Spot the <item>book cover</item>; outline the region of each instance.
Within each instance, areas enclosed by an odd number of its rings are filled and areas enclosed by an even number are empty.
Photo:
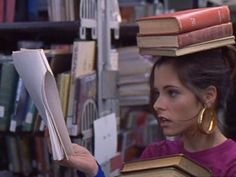
[[[72,145],[63,115],[62,109],[61,105],[58,91],[55,79],[46,57],[42,49],[26,49],[22,50],[13,52],[13,62],[16,69],[22,79],[26,89],[33,100],[37,108],[40,115],[44,122],[48,126],[50,141],[51,141],[53,160],[60,160],[67,157],[73,153]]]
[[[136,161],[130,162],[125,163],[121,171],[121,173],[125,174],[128,173],[134,173],[142,171],[148,171],[152,169],[156,169],[156,171],[162,170],[164,168],[169,168],[169,167],[173,168],[178,169],[189,176],[198,176],[211,177],[211,172],[205,167],[201,165],[195,161],[182,154],[174,154],[176,155],[165,156],[157,158],[153,158],[140,160]]]
[[[162,14],[158,16],[150,16],[142,18],[136,21],[139,27],[139,33],[144,34],[173,34],[186,32],[195,30],[215,25],[230,22],[230,11],[228,5],[224,5],[222,6],[211,7],[203,8],[191,9],[180,11],[170,13],[166,14]]]
[[[182,48],[170,47],[151,48],[140,48],[139,50],[141,55],[145,55],[162,56],[179,56],[197,52],[206,50],[220,47],[228,45],[235,44],[235,37],[233,36],[228,36],[230,37],[221,38],[204,42],[191,45]]]
[[[89,121],[90,120],[85,120],[84,116],[83,118],[83,113],[86,102],[86,101],[90,99],[96,102],[97,98],[97,77],[96,72],[95,72],[88,74],[78,77],[76,80],[75,94],[76,114],[78,129],[78,133],[81,133],[82,128],[83,130],[83,125],[87,124]],[[92,115],[96,113],[94,113],[90,112],[91,116],[90,116],[92,119]],[[91,120],[91,126],[93,122]]]
[[[118,177],[193,177],[193,176],[178,169],[179,168],[169,167],[165,167],[163,168],[155,169],[151,169],[147,170],[134,172],[130,173],[120,173],[122,174]]]
[[[197,43],[204,42],[210,40],[221,38],[234,35],[233,34],[233,27],[231,22],[227,23],[208,27],[201,29],[188,32],[174,35],[154,35],[156,34],[150,35],[138,35],[137,38],[137,43],[138,47],[144,48],[153,47],[175,47],[180,48]]]

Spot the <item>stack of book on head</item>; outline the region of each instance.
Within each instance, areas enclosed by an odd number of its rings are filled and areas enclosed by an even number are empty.
[[[233,29],[228,6],[224,5],[223,6],[209,7],[203,8],[191,9],[164,14],[158,16],[154,16],[144,17],[137,20],[137,23],[139,28],[139,32],[137,36],[137,44],[140,50],[140,54],[145,55],[173,56],[178,56],[196,52],[209,49],[223,46],[233,44],[235,43],[235,38],[233,35]]]
[[[121,171],[121,173],[119,177],[165,177],[163,176],[170,177],[211,177],[211,172],[206,168],[202,166],[196,162],[182,154],[177,154],[175,155],[165,156],[157,158],[140,160],[138,161],[129,162],[125,163]]]

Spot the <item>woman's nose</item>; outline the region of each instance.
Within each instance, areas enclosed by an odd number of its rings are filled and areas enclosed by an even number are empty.
[[[159,111],[164,109],[164,101],[162,97],[160,95],[155,101],[153,105],[153,109],[158,113]]]

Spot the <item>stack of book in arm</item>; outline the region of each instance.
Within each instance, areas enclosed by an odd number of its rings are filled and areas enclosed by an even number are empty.
[[[119,177],[165,177],[163,176],[170,177],[211,177],[212,173],[208,169],[196,162],[182,154],[174,154],[176,155],[165,156],[157,158],[147,159],[137,161],[129,162],[128,162],[124,164]]]
[[[153,16],[146,17],[136,20],[139,28],[139,32],[137,35],[137,44],[139,48],[142,55],[149,55],[172,56],[178,56],[218,47],[233,44],[235,43],[235,38],[233,34],[233,29],[231,20],[230,15],[230,11],[227,5],[211,7],[191,9]]]

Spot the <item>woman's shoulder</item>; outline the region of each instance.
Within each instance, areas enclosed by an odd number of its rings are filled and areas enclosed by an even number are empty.
[[[142,159],[148,158],[157,157],[168,155],[179,153],[181,153],[182,143],[179,139],[174,139],[176,140],[163,140],[155,142],[147,146],[144,150],[141,156]]]
[[[228,154],[230,152],[236,155],[236,145],[236,141],[235,141],[231,139],[227,139],[220,147],[222,148],[219,148],[223,151],[227,149]],[[236,157],[235,155],[235,160],[236,158]]]

